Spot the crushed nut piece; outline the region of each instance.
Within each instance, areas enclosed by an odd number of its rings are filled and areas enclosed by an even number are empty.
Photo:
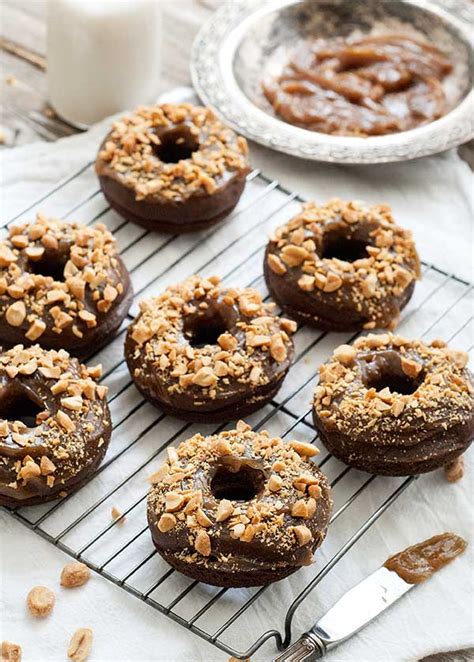
[[[299,455],[306,457],[312,457],[319,454],[319,449],[311,443],[304,442],[293,440],[288,443]]]
[[[176,518],[173,514],[169,513],[165,513],[161,515],[158,524],[158,528],[163,534],[169,531],[175,526],[177,522]]]
[[[84,662],[89,656],[92,647],[93,637],[93,633],[91,629],[87,628],[80,628],[73,634],[67,653],[69,658],[76,662]]]
[[[209,556],[211,552],[211,541],[209,535],[204,531],[200,531],[197,536],[195,542],[194,547],[198,553],[204,556]]]
[[[335,349],[333,355],[336,360],[345,365],[350,365],[354,360],[356,356],[356,352],[355,348],[349,345],[341,345]]]
[[[111,509],[111,515],[112,519],[116,520],[120,520],[120,524],[123,524],[125,521],[125,516],[123,516],[121,512],[114,506]]]
[[[37,586],[30,590],[27,597],[27,605],[30,612],[33,616],[43,618],[50,614],[54,606],[55,600],[54,593],[46,587],[42,586]]]
[[[174,512],[180,510],[183,506],[185,502],[185,497],[175,492],[169,492],[166,497],[166,512]]]
[[[292,528],[295,535],[300,546],[306,545],[308,543],[312,540],[312,534],[309,528],[304,525],[299,525]]]
[[[69,588],[83,586],[90,578],[90,570],[84,563],[78,562],[72,562],[65,565],[61,573],[60,582],[63,587]]]
[[[453,483],[461,480],[464,475],[464,459],[462,455],[453,461],[448,464],[444,466],[446,481]]]
[[[226,499],[222,499],[219,503],[218,508],[216,514],[216,521],[219,522],[225,521],[227,519],[233,514],[234,508],[232,502]]]
[[[22,650],[20,645],[4,640],[1,645],[1,656],[2,662],[21,662],[22,656]]]

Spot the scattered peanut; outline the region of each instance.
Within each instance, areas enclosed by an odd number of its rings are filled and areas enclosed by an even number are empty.
[[[27,605],[30,612],[33,616],[41,618],[45,617],[50,614],[54,606],[55,600],[54,593],[46,587],[42,586],[37,586],[30,590],[27,597]]]
[[[61,573],[60,582],[63,587],[69,588],[83,586],[90,578],[90,570],[84,563],[78,562],[72,562],[65,565]]]
[[[22,650],[20,645],[4,640],[1,645],[1,656],[2,662],[21,662],[22,654]]]
[[[93,635],[92,630],[88,628],[81,628],[73,634],[67,653],[69,658],[76,662],[84,662],[88,657],[92,648]]]
[[[461,480],[464,475],[464,459],[462,455],[453,461],[448,464],[444,466],[446,481],[453,483]]]

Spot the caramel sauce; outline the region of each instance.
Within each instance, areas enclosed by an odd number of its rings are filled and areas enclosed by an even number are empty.
[[[370,35],[360,38],[338,38],[310,40],[302,40],[290,54],[286,66],[278,77],[264,79],[262,83],[263,92],[277,115],[288,123],[314,131],[330,134],[361,136],[383,135],[407,130],[432,121],[447,113],[447,103],[442,84],[443,79],[453,67],[440,50],[429,42],[400,34],[380,35]]]
[[[462,538],[453,533],[448,532],[436,536],[410,547],[389,558],[383,565],[388,569],[397,573],[406,583],[415,584],[424,581],[459,555],[464,552],[468,543]]]

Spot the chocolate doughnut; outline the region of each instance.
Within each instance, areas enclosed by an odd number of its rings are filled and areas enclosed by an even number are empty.
[[[37,345],[26,348],[20,345],[0,354],[0,505],[16,507],[38,504],[64,496],[77,489],[89,478],[104,456],[111,436],[111,421],[106,399],[107,387],[95,383],[101,372],[100,366],[88,368],[63,350],[46,350]]]
[[[331,359],[320,368],[320,381],[314,396],[313,413],[314,424],[324,444],[333,455],[347,464],[374,474],[397,475],[412,475],[431,471],[452,462],[468,448],[474,436],[474,392],[471,375],[467,368],[468,355],[464,352],[449,349],[443,341],[434,341],[428,346],[420,340],[409,341],[393,334],[381,334],[359,339],[351,346],[343,345],[336,349]]]
[[[296,329],[295,322],[272,315],[272,304],[263,304],[260,293],[253,289],[222,289],[216,276],[207,279],[199,276],[192,276],[182,283],[170,287],[160,296],[140,303],[141,312],[128,328],[125,346],[125,355],[130,373],[137,387],[145,397],[164,412],[187,420],[199,422],[215,422],[237,419],[262,407],[277,393],[288,370],[293,356],[293,345],[290,336]]]
[[[323,330],[340,331],[395,327],[402,309],[411,298],[416,279],[420,277],[419,259],[410,232],[395,225],[389,206],[379,205],[370,207],[358,202],[345,202],[335,199],[319,207],[314,201],[304,205],[301,213],[276,230],[267,247],[264,264],[265,279],[273,297],[287,314],[297,320]]]
[[[286,577],[311,562],[313,554],[325,538],[332,506],[330,488],[326,477],[309,458],[319,452],[313,444],[297,441],[284,442],[264,432],[255,433],[242,420],[235,430],[229,430],[207,437],[197,434],[175,448],[168,448],[168,460],[150,478],[152,484],[148,499],[148,521],[153,541],[160,555],[175,569],[192,578],[215,586],[236,587],[265,585]]]
[[[11,227],[8,237],[0,242],[0,340],[4,347],[10,347],[19,343],[26,345],[38,343],[47,348],[64,349],[77,356],[83,357],[101,347],[113,336],[125,317],[132,302],[133,292],[128,273],[121,259],[116,253],[115,240],[104,224],[89,227],[76,223],[70,224],[38,214],[35,222]]]
[[[188,104],[139,107],[134,113],[115,122],[100,147],[96,162],[96,169],[102,190],[111,207],[123,217],[148,229],[181,234],[210,227],[228,215],[237,203],[243,191],[249,169],[247,157],[248,151],[246,140],[221,123],[211,109]]]

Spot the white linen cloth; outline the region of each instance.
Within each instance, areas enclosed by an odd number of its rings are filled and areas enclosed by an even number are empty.
[[[91,662],[180,662],[226,660],[226,655],[96,574],[86,586],[70,591],[59,586],[60,570],[70,558],[1,511],[1,610],[0,638],[22,644],[25,662],[65,660],[70,636],[78,627],[91,627],[95,633]],[[251,163],[287,188],[319,201],[336,196],[391,204],[398,222],[413,230],[422,258],[464,278],[472,279],[472,231],[473,175],[454,151],[408,163],[371,166],[344,166],[304,162],[251,145]],[[473,452],[466,457],[466,475],[459,484],[449,485],[440,471],[419,479],[404,493],[300,607],[295,620],[294,637],[304,630],[352,585],[371,572],[393,552],[449,529],[472,541]],[[468,647],[473,644],[472,599],[473,594],[472,545],[467,553],[424,585],[413,590],[368,627],[326,656],[329,662],[401,662],[439,651]],[[106,120],[88,132],[53,144],[35,144],[2,153],[2,215],[4,223],[45,193],[54,184],[94,158],[99,143],[110,123]],[[281,619],[275,620],[272,604],[265,602],[244,619],[239,640],[250,643],[267,628],[281,627]],[[48,586],[56,592],[57,602],[52,616],[36,621],[27,612],[24,601],[30,588],[39,584]],[[269,644],[252,656],[252,661],[272,659],[276,649]],[[284,580],[274,592],[276,603],[281,596],[288,605],[287,585]],[[181,89],[167,98],[174,100],[185,98]],[[370,505],[372,493],[367,489],[363,500]],[[47,214],[47,206],[37,205]]]

